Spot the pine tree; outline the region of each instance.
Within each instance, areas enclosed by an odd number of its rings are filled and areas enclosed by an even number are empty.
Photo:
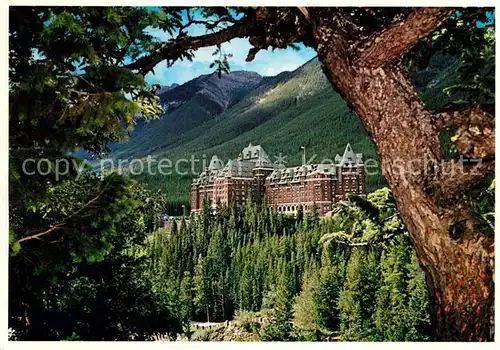
[[[223,230],[223,226],[221,222],[219,222],[216,229],[211,236],[208,248],[206,260],[206,275],[208,284],[210,305],[210,309],[213,310],[213,319],[223,319],[225,312],[225,297],[224,293],[226,266],[225,246]],[[215,220],[217,221],[220,217],[216,216]]]
[[[284,260],[281,263],[281,275],[279,276],[276,294],[275,317],[274,325],[275,335],[280,340],[286,340],[291,338],[292,327],[291,323],[292,319],[292,311],[293,291],[294,287],[293,284],[292,269],[289,263]]]
[[[178,228],[177,222],[176,220],[172,220],[171,229],[171,233],[173,237],[177,236]]]
[[[343,338],[350,340],[369,340],[372,335],[373,325],[373,319],[375,295],[378,288],[378,276],[376,256],[373,250],[366,251],[358,248],[354,248],[347,268],[347,275],[343,290],[340,295],[339,299],[340,321],[340,332]]]
[[[304,213],[303,206],[299,204],[296,217],[297,224],[302,224],[304,217]]]
[[[382,273],[382,281],[377,298],[377,306],[375,316],[375,324],[378,335],[381,340],[396,341],[401,341],[405,340],[408,330],[406,314],[408,301],[407,288],[408,273],[407,268],[409,261],[408,247],[400,239],[397,243],[384,252],[381,259]]]
[[[408,287],[409,301],[407,316],[409,327],[408,335],[407,335],[406,340],[411,341],[416,341],[427,340],[430,335],[430,328],[429,305],[427,286],[424,273],[419,264],[418,259],[414,250],[412,250],[410,258]]]
[[[239,297],[240,303],[240,309],[249,311],[252,310],[252,304],[253,282],[253,264],[250,262],[248,256],[244,265],[243,272],[241,276],[240,285]],[[249,252],[248,248],[246,251]]]
[[[294,324],[308,336],[315,336],[317,331],[319,328],[319,315],[317,305],[318,307],[317,299],[319,287],[319,273],[316,264],[313,262],[306,271],[303,276],[302,289],[299,295],[295,297],[293,305],[293,310]]]
[[[312,212],[311,217],[313,227],[316,226],[319,222],[319,217],[318,208],[316,204],[314,203],[312,208]]]
[[[339,329],[339,314],[338,299],[344,283],[345,258],[343,252],[337,253],[333,262],[330,258],[330,243],[323,248],[321,260],[320,278],[320,282],[318,291],[317,302],[319,321],[320,326],[335,331]]]
[[[192,320],[194,308],[193,301],[193,286],[192,279],[190,273],[186,271],[182,280],[180,287],[179,298],[181,323],[183,321],[184,327],[188,327],[191,320]]]
[[[274,260],[272,256],[269,256],[267,260],[267,268],[265,280],[265,284],[263,293],[262,308],[265,309],[269,309],[274,308],[275,303],[276,299],[276,289],[277,271],[277,267]],[[271,244],[274,240],[268,239],[266,243]],[[272,248],[269,253],[272,254]]]
[[[200,253],[197,264],[195,267],[195,272],[193,284],[194,284],[194,305],[196,308],[196,312],[202,316],[205,312],[207,322],[210,322],[209,307],[208,292],[207,288],[208,288],[205,272],[205,267],[203,258]]]

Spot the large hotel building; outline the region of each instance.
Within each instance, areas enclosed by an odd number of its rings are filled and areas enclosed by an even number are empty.
[[[227,204],[234,200],[237,206],[243,206],[249,194],[260,205],[266,195],[268,204],[277,211],[282,213],[295,214],[300,206],[305,212],[310,211],[315,204],[320,215],[325,215],[332,210],[335,203],[344,200],[348,193],[365,196],[365,178],[362,154],[354,152],[348,143],[342,156],[336,155],[333,163],[314,164],[287,168],[280,164],[272,163],[261,146],[249,144],[239,155],[237,159],[230,160],[225,166],[217,156],[213,156],[209,165],[193,182],[191,189],[191,213],[199,212],[205,199],[215,206],[218,202]]]

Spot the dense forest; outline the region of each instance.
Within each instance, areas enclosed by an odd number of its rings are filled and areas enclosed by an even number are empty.
[[[167,293],[172,300],[177,300],[180,320],[187,327],[191,320],[219,322],[233,318],[236,312],[269,310],[269,322],[264,325],[256,322],[254,330],[262,340],[317,340],[323,335],[338,334],[343,340],[423,340],[429,337],[429,312],[425,279],[402,222],[398,217],[393,198],[388,189],[381,189],[369,195],[368,200],[356,197],[338,206],[336,214],[331,218],[319,218],[315,210],[305,214],[300,211],[296,217],[278,215],[264,206],[261,210],[249,199],[243,211],[231,206],[219,206],[214,212],[207,203],[199,216],[174,223],[169,232],[158,230],[149,239],[146,251],[151,257],[149,275],[153,280],[155,290]]]

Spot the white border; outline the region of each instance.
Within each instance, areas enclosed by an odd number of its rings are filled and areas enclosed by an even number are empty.
[[[0,72],[1,84],[0,105],[3,110],[2,121],[3,125],[0,129],[0,204],[1,208],[0,217],[0,224],[2,229],[0,235],[0,350],[7,349],[64,349],[68,348],[77,349],[118,349],[122,350],[142,348],[146,346],[150,349],[161,349],[170,348],[183,349],[187,348],[226,349],[237,347],[241,349],[252,349],[256,346],[269,349],[284,348],[288,350],[312,347],[319,349],[353,349],[370,347],[376,349],[420,349],[423,343],[350,343],[346,342],[328,343],[238,343],[226,342],[222,343],[180,342],[149,342],[145,344],[141,342],[7,342],[7,299],[8,287],[7,280],[8,256],[8,80],[8,5],[58,5],[103,6],[107,5],[120,6],[132,5],[149,6],[251,6],[264,5],[261,1],[253,1],[245,0],[225,2],[221,1],[184,1],[124,0],[120,1],[104,0],[85,0],[49,1],[33,0],[29,1],[9,0],[1,3],[0,21],[1,31],[0,42],[1,62],[2,68]],[[394,0],[376,1],[317,1],[275,0],[266,2],[265,6],[439,6],[458,7],[484,6],[495,7],[496,1],[455,1],[445,0],[423,1]],[[486,349],[491,349],[495,347],[494,343],[479,344],[475,343],[426,343],[425,346],[431,349],[440,349],[451,346],[455,349],[468,349],[475,347]],[[496,210],[499,206],[500,195],[497,190],[496,197]],[[496,217],[495,226],[499,227],[500,219]],[[500,84],[496,78],[496,90],[499,91]],[[498,310],[498,298],[496,298],[494,307]],[[500,337],[497,325],[496,339]],[[500,148],[497,141],[496,148],[497,154]],[[495,319],[498,326],[498,318],[496,314]],[[498,261],[495,268],[498,270]]]

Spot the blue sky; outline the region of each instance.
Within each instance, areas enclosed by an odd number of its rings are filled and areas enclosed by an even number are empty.
[[[244,70],[256,72],[263,76],[273,76],[285,71],[293,71],[317,55],[312,48],[307,48],[302,45],[299,51],[293,50],[292,48],[260,51],[252,62],[246,62],[245,60],[251,46],[248,42],[248,39],[233,39],[232,41],[222,44],[223,49],[226,53],[230,53],[234,56],[229,61],[231,71]],[[146,80],[149,84],[156,83],[163,85],[170,85],[173,83],[181,84],[186,82],[203,74],[213,73],[214,69],[209,68],[214,58],[212,55],[216,47],[209,47],[196,50],[194,61],[178,61],[171,67],[167,67],[165,62],[158,64],[154,70],[154,74],[150,73],[146,76]],[[200,24],[189,26],[188,33],[193,36],[199,36],[207,33],[204,26]],[[170,37],[167,33],[160,30],[152,28],[148,31],[162,41],[167,41]],[[191,12],[194,19],[200,19],[201,9],[198,9]],[[490,23],[494,21],[494,13],[490,13]],[[159,7],[149,7],[154,10],[159,10]],[[187,16],[183,15],[184,20],[187,20]]]
[[[273,76],[285,71],[293,71],[317,55],[313,49],[302,46],[299,51],[291,49],[261,50],[252,62],[246,62],[245,60],[251,46],[248,42],[248,39],[234,39],[229,42],[222,44],[223,49],[226,53],[230,53],[234,56],[228,59],[231,71],[243,70],[254,71],[264,76]],[[209,74],[215,70],[209,67],[214,58],[212,55],[216,47],[206,47],[196,51],[193,61],[178,61],[171,67],[167,67],[166,62],[162,62],[155,67],[154,74],[150,73],[146,76],[147,82],[151,84],[159,82],[162,85],[169,85],[173,83],[182,84],[202,74]],[[205,34],[204,26],[198,25],[193,25],[188,32],[191,36],[196,36]],[[160,40],[168,40],[169,34],[157,29],[151,29],[150,32]]]

